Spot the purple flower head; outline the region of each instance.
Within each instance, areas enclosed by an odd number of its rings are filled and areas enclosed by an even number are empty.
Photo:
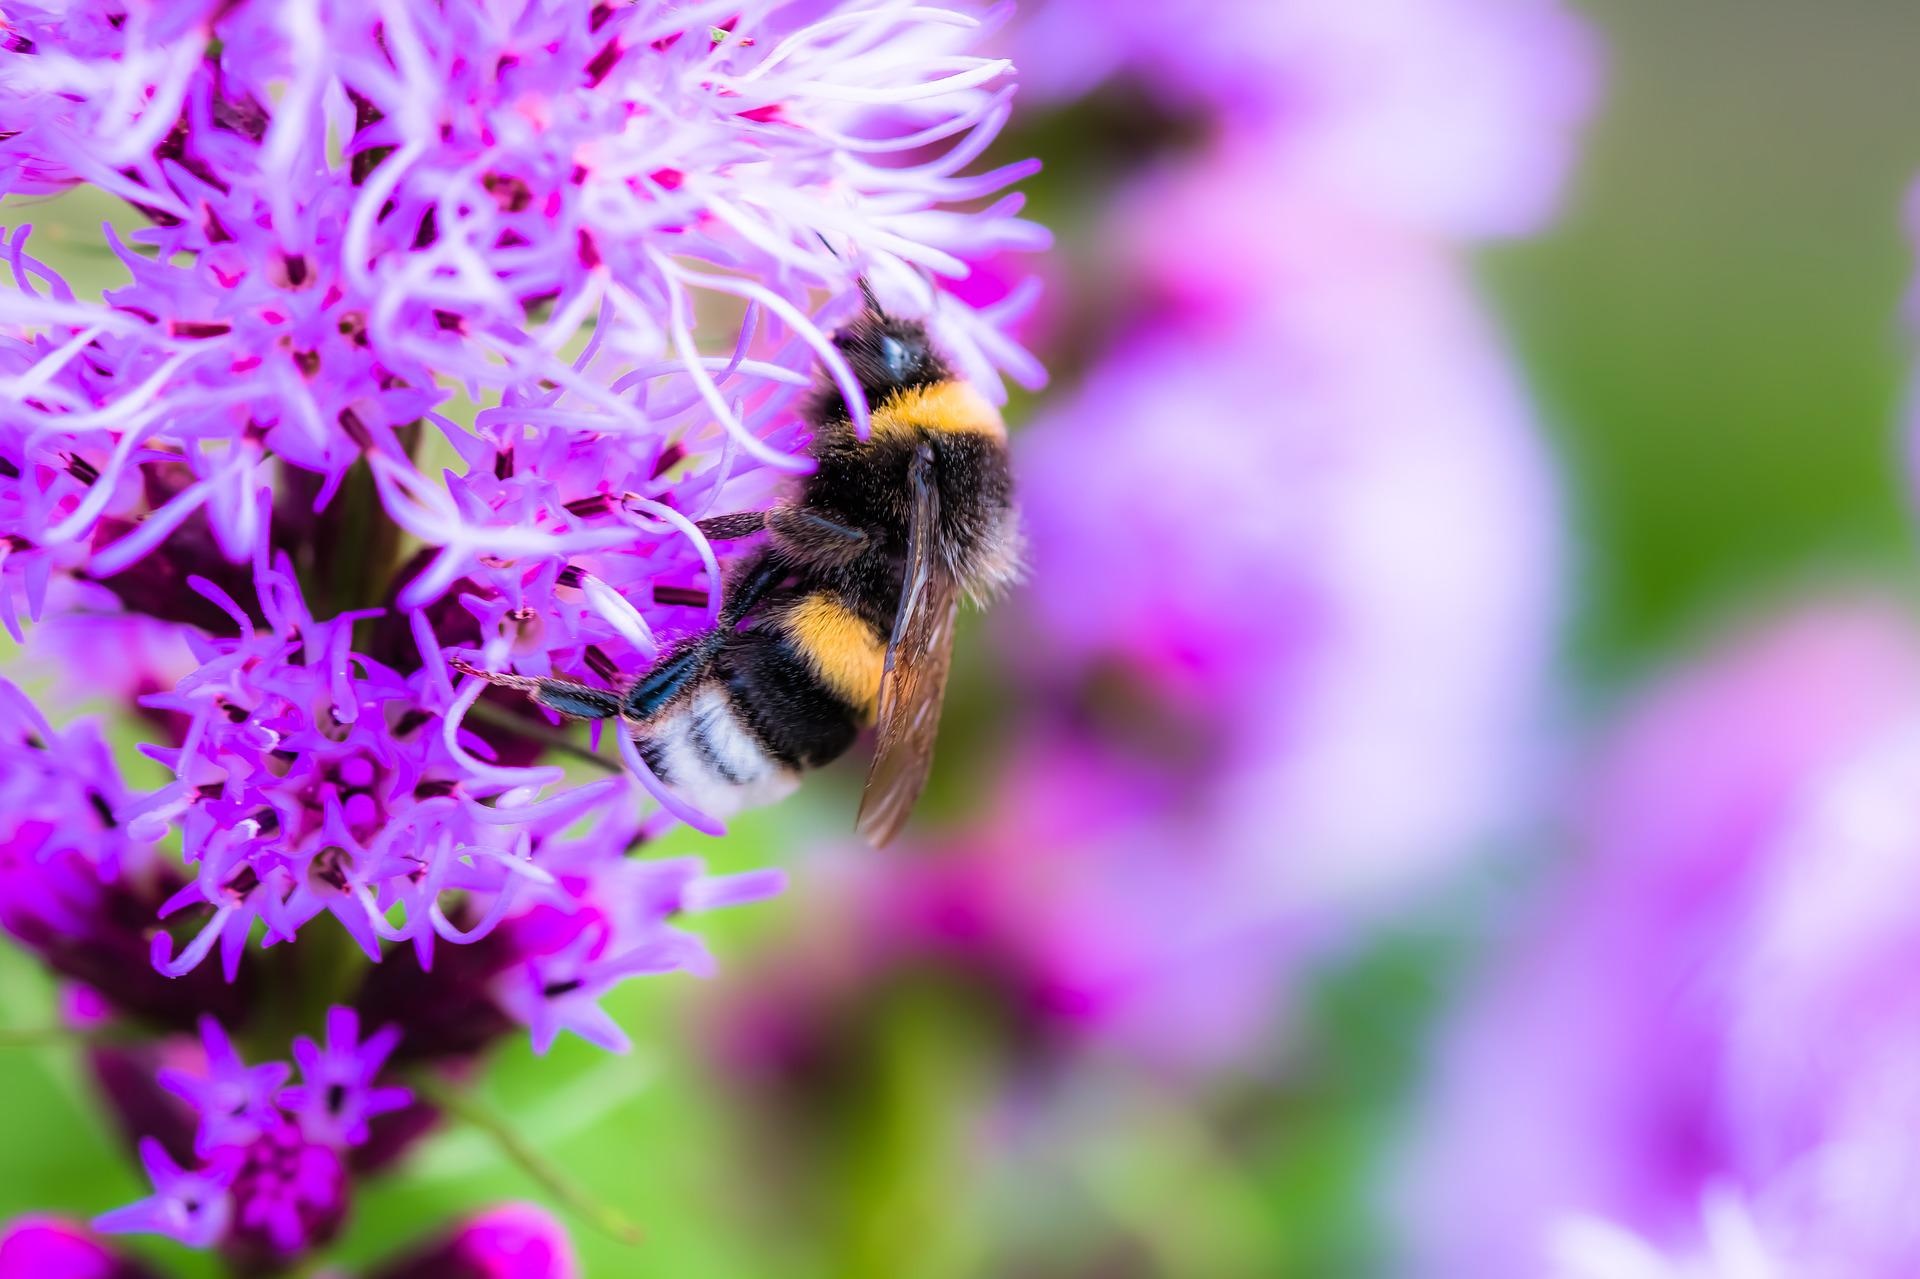
[[[100,1221],[221,1249],[240,1271],[283,1269],[332,1238],[347,1212],[348,1172],[378,1165],[436,1114],[388,1079],[392,1064],[458,1063],[520,1021],[543,1051],[564,1028],[616,1049],[627,1042],[599,1002],[627,977],[708,966],[681,915],[778,891],[779,876],[706,877],[697,863],[631,856],[682,811],[639,813],[645,780],[627,774],[568,787],[524,698],[507,703],[449,663],[618,684],[719,612],[724,567],[695,521],[762,503],[807,466],[803,402],[823,368],[866,430],[866,405],[830,334],[861,306],[856,281],[927,325],[964,374],[993,398],[1044,373],[1007,330],[1034,298],[1007,261],[1047,243],[1011,189],[1033,166],[978,167],[1010,113],[1009,64],[971,51],[1005,15],[1002,6],[752,0],[720,10],[675,1],[360,3],[355,0],[22,0],[0,15],[0,197],[94,186],[127,206],[103,236],[125,278],[98,298],[77,295],[18,222],[0,233],[0,559],[0,625],[43,650],[83,616],[119,653],[113,693],[136,704],[144,754],[171,776],[146,795],[126,792],[95,728],[60,735],[10,686],[0,691],[0,925],[142,1027],[202,1027],[198,1058],[176,1038],[90,1053],[154,1180],[154,1195]],[[262,1033],[253,995],[303,1000],[285,952],[320,930],[352,939],[347,1004],[285,1008],[325,1033],[290,1045],[297,1066],[242,1061],[227,1033]],[[477,1223],[448,1245],[447,1265],[489,1275],[570,1275],[566,1242],[543,1222],[511,1213]],[[978,261],[1011,277],[984,293],[965,282]]]
[[[1779,1275],[1893,1277],[1920,1266],[1920,1232],[1910,1208],[1920,1184],[1912,1132],[1920,1119],[1915,1067],[1920,1019],[1920,918],[1906,889],[1920,863],[1909,795],[1920,774],[1920,637],[1893,603],[1841,600],[1809,607],[1702,661],[1655,693],[1619,734],[1579,815],[1587,850],[1452,1024],[1394,1195],[1419,1272],[1536,1276],[1553,1248],[1576,1276],[1605,1275],[1595,1257],[1662,1257],[1668,1274],[1748,1274],[1725,1261],[1748,1253],[1771,1258]]]
[[[399,1028],[388,1025],[362,1041],[359,1032],[359,1016],[352,1009],[335,1007],[328,1012],[325,1047],[306,1037],[294,1039],[293,1055],[300,1072],[301,1084],[281,1090],[276,1102],[296,1117],[307,1139],[339,1146],[359,1145],[369,1139],[368,1119],[408,1106],[413,1097],[406,1088],[379,1086],[375,1081],[400,1038]]]
[[[375,1279],[576,1279],[581,1274],[565,1230],[547,1213],[531,1204],[510,1204],[492,1208],[459,1226],[442,1239],[403,1260],[377,1270]]]
[[[153,1279],[152,1272],[142,1265],[122,1258],[103,1246],[85,1229],[57,1218],[32,1216],[12,1220],[0,1235],[0,1279]]]
[[[328,913],[376,960],[383,940],[410,941],[429,962],[435,938],[469,941],[491,928],[524,885],[548,878],[534,860],[543,842],[620,785],[596,782],[546,802],[526,802],[525,787],[554,780],[559,770],[505,769],[484,765],[470,752],[485,745],[441,722],[452,693],[436,666],[407,677],[350,649],[353,623],[369,611],[315,621],[286,571],[262,573],[258,588],[265,624],[258,624],[209,583],[195,584],[229,612],[237,638],[192,638],[202,666],[170,692],[143,699],[148,708],[173,713],[185,726],[178,747],[147,748],[178,777],[139,805],[134,828],[151,832],[177,822],[195,877],[162,907],[162,915],[193,910],[191,940],[177,956],[167,933],[154,941],[154,963],[169,974],[193,970],[218,944],[228,977],[237,972],[252,925],[264,921],[267,946],[290,940],[309,922]],[[461,928],[440,908],[440,897],[451,892],[484,895],[490,903],[477,923]]]
[[[288,1065],[278,1061],[247,1067],[220,1025],[211,1017],[202,1019],[200,1030],[205,1063],[201,1070],[162,1068],[157,1081],[191,1106],[199,1119],[194,1151],[204,1159],[220,1148],[247,1145],[280,1120],[275,1106],[277,1091],[289,1075]]]

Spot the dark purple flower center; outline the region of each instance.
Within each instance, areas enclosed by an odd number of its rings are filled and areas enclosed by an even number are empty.
[[[306,1141],[296,1124],[284,1121],[277,1123],[239,1153],[239,1166],[231,1185],[236,1218],[232,1240],[235,1249],[250,1255],[287,1256],[326,1244],[338,1231],[346,1216],[346,1169],[337,1151]]]

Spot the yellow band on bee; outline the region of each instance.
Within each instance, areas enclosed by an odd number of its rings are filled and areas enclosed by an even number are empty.
[[[885,643],[868,622],[825,593],[808,595],[786,613],[783,624],[792,642],[805,656],[818,677],[831,690],[870,720],[875,716],[885,657]]]
[[[932,385],[913,387],[898,392],[873,409],[871,415],[872,433],[875,437],[924,430],[958,434],[982,434],[998,439],[1005,439],[1005,427],[998,410],[968,382],[949,380]]]

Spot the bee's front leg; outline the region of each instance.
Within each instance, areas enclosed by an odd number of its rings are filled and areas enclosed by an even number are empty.
[[[866,551],[871,540],[866,532],[807,506],[780,506],[764,511],[741,512],[698,521],[698,526],[709,539],[732,540],[767,531],[792,561],[819,566],[850,564]]]
[[[768,521],[768,511],[757,510],[712,517],[696,521],[696,526],[708,539],[726,541],[750,537],[764,530]]]

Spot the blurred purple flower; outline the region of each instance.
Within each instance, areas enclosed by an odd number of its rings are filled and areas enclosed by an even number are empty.
[[[203,1018],[200,1029],[204,1057],[198,1070],[162,1068],[157,1082],[189,1104],[197,1116],[196,1153],[205,1159],[223,1146],[246,1146],[279,1120],[275,1096],[290,1074],[290,1067],[281,1061],[247,1067],[220,1025],[211,1018]]]
[[[360,1271],[369,1279],[578,1279],[580,1271],[565,1231],[550,1215],[530,1204],[505,1204],[484,1211],[409,1254]],[[0,1237],[0,1279],[154,1279],[154,1273],[143,1264],[116,1254],[79,1226],[51,1217],[24,1217],[9,1223]],[[345,1274],[331,1267],[326,1274]]]
[[[1649,1274],[1886,1279],[1920,1268],[1920,1229],[1912,1212],[1920,1171],[1910,1134],[1920,1121],[1920,986],[1911,980],[1920,934],[1910,883],[1920,852],[1910,799],[1919,776],[1920,636],[1891,605],[1845,601],[1802,610],[1670,682],[1621,732],[1581,813],[1587,854],[1515,942],[1447,1033],[1419,1132],[1407,1153],[1395,1200],[1408,1232],[1413,1272],[1533,1277],[1556,1253],[1569,1279]]]
[[[368,1118],[405,1107],[413,1100],[408,1089],[375,1083],[400,1032],[385,1027],[364,1044],[359,1041],[357,1015],[337,1006],[327,1011],[328,1048],[301,1037],[292,1045],[302,1073],[297,1087],[283,1087],[292,1072],[285,1061],[246,1065],[223,1029],[209,1018],[201,1026],[201,1056],[189,1066],[161,1067],[156,1082],[190,1104],[198,1125],[193,1147],[200,1166],[182,1168],[158,1135],[142,1136],[139,1151],[156,1190],[151,1198],[104,1215],[95,1224],[106,1232],[162,1232],[196,1248],[216,1246],[241,1259],[285,1260],[326,1242],[344,1222],[347,1204],[346,1150],[369,1139]]]
[[[140,1159],[155,1189],[153,1196],[102,1215],[94,1221],[95,1228],[108,1233],[151,1233],[164,1235],[190,1247],[208,1248],[226,1238],[233,1223],[232,1181],[235,1170],[230,1158],[209,1169],[189,1170],[180,1166],[156,1139],[142,1139],[139,1149]]]
[[[1596,90],[1595,51],[1589,33],[1558,0],[1246,0],[1112,5],[1090,0],[1039,0],[1014,35],[1027,89],[1052,102],[1085,95],[1101,85],[1142,86],[1164,106],[1201,114],[1220,134],[1262,150],[1265,166],[1288,188],[1360,222],[1377,220],[1455,237],[1513,234],[1538,229],[1556,202],[1570,160],[1572,135],[1591,109]]]
[[[304,1036],[294,1039],[292,1049],[302,1082],[279,1093],[276,1104],[296,1117],[308,1140],[343,1146],[358,1145],[369,1139],[368,1121],[376,1116],[406,1107],[412,1096],[405,1088],[377,1086],[375,1080],[401,1037],[398,1027],[386,1026],[362,1040],[358,1015],[353,1009],[336,1007],[327,1013],[325,1047]]]
[[[401,1262],[376,1270],[374,1279],[577,1279],[581,1272],[565,1232],[551,1216],[533,1205],[511,1204],[493,1208],[465,1223],[442,1240]]]

